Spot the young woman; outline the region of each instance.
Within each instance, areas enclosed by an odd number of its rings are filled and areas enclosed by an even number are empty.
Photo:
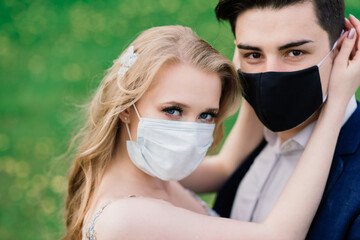
[[[237,109],[240,98],[240,88],[236,72],[230,62],[207,43],[196,36],[189,28],[178,26],[164,26],[150,29],[142,33],[114,63],[104,78],[89,107],[89,119],[80,133],[81,139],[70,176],[66,208],[67,233],[64,239],[248,239],[299,239],[304,238],[322,195],[346,104],[359,85],[354,79],[360,79],[360,59],[349,63],[348,59],[356,38],[345,39],[332,74],[328,100],[323,109],[312,137],[292,177],[273,211],[264,223],[247,223],[210,216],[215,214],[177,182],[190,174],[200,163],[210,146],[214,147],[221,141],[223,120]],[[250,111],[244,119],[253,119]]]

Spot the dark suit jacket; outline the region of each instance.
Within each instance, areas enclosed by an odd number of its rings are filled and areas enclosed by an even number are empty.
[[[312,223],[306,239],[313,240],[326,240],[355,239],[360,240],[360,106],[359,102],[357,108],[342,128],[340,132],[329,176],[323,197],[318,210]],[[264,140],[257,148],[233,174],[222,187],[218,193],[214,208],[222,217],[230,217],[230,215],[237,189],[242,179],[250,167],[256,157],[267,144]]]

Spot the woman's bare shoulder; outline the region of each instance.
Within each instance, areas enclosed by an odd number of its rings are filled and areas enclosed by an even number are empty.
[[[242,223],[233,220],[199,214],[173,205],[166,201],[149,198],[143,198],[128,198],[114,201],[105,208],[95,227],[96,236],[98,240],[127,239],[171,239],[175,240],[190,239],[236,239],[240,236],[253,239],[264,239],[264,235],[260,234],[258,224],[248,223]]]
[[[151,239],[148,234],[151,233],[156,232],[157,226],[153,226],[157,223],[161,224],[162,221],[168,221],[168,220],[164,213],[168,211],[174,211],[176,207],[166,201],[142,197],[138,197],[134,198],[126,198],[113,201],[105,208],[97,220],[95,228],[96,236],[98,240],[106,240],[123,238],[130,239]],[[184,209],[179,209],[182,210],[187,211]]]

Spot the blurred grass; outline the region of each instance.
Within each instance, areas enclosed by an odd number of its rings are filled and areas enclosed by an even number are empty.
[[[71,138],[76,120],[79,116],[76,104],[82,104],[87,100],[102,78],[104,70],[111,66],[112,62],[133,39],[142,31],[153,26],[179,24],[191,27],[203,38],[209,42],[222,53],[231,59],[233,50],[233,37],[227,24],[218,24],[213,10],[218,0],[170,0],[149,1],[141,0],[75,1],[65,0],[61,1],[27,0],[1,0],[0,5],[0,181],[0,239],[57,239],[61,236],[63,229],[62,219],[63,201],[66,189],[66,172],[70,162],[57,157],[65,152]],[[348,12],[360,17],[360,2],[356,0],[347,0]],[[231,117],[226,123],[226,133],[230,130],[235,118]],[[211,204],[215,195],[207,195],[203,197]]]

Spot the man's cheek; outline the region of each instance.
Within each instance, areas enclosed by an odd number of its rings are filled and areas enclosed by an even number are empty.
[[[320,69],[319,69],[322,88],[323,96],[325,96],[326,95],[328,91],[329,81],[330,81],[331,69],[332,66],[329,64],[323,66],[321,66]]]

